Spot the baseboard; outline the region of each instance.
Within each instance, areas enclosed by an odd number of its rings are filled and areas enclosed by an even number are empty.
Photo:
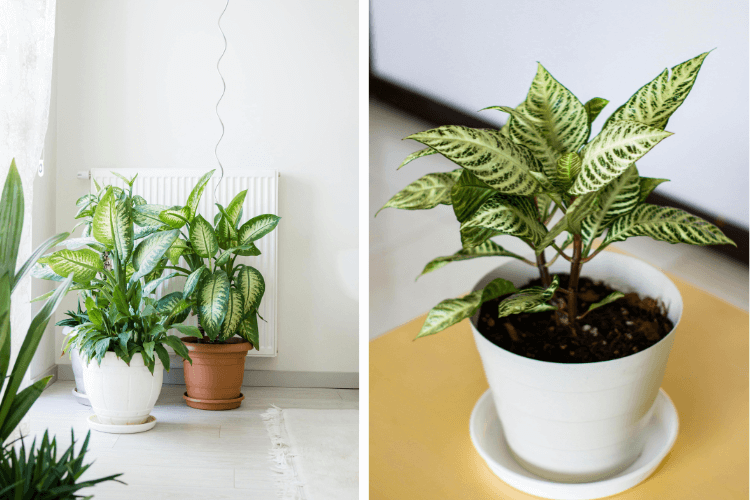
[[[54,365],[49,368],[44,372],[31,379],[29,386],[44,378],[48,376],[52,376],[52,378],[45,387],[45,390],[50,387],[53,383],[57,381],[59,377],[58,365]],[[71,370],[71,381],[72,379],[72,368]]]
[[[359,388],[359,374],[355,372],[308,372],[286,371],[256,370],[245,370],[243,385],[257,387],[283,387],[306,388],[338,388],[355,389]],[[169,372],[164,372],[164,383],[174,385],[184,385],[184,372],[182,368],[173,367]],[[73,372],[70,365],[62,364],[57,367],[57,379],[69,381],[74,380]]]

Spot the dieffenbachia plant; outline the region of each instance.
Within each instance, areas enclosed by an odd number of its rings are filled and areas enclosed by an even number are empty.
[[[176,275],[187,278],[182,292],[174,292],[192,303],[207,340],[211,342],[222,342],[236,335],[248,341],[257,351],[259,343],[258,311],[265,289],[265,283],[262,275],[255,267],[235,261],[239,257],[257,256],[261,254],[254,242],[274,230],[278,224],[280,217],[270,214],[257,215],[240,225],[247,189],[241,192],[225,207],[217,203],[219,211],[212,224],[196,211],[204,189],[213,174],[213,170],[203,176],[192,190],[185,206],[166,207],[155,205],[144,205],[138,209],[181,234],[174,242],[169,257],[175,267]],[[176,267],[180,258],[184,259],[188,268]]]
[[[172,347],[179,356],[189,360],[188,351],[178,337],[166,334],[172,327],[184,333],[197,334],[197,328],[182,324],[193,304],[178,293],[166,295],[159,300],[149,297],[162,282],[174,276],[175,272],[164,275],[165,271],[171,270],[167,256],[179,235],[179,231],[142,215],[145,199],[131,193],[135,178],[125,179],[128,186],[127,190],[111,186],[100,188],[97,194],[84,196],[79,202],[83,208],[79,215],[84,218],[84,236],[64,242],[68,247],[38,259],[32,273],[35,277],[56,281],[64,281],[66,277],[73,276],[72,290],[78,290],[85,301],[87,322],[79,325],[69,337],[67,347],[75,345],[86,360],[96,359],[100,363],[106,352],[113,352],[127,363],[139,351],[152,374],[157,356],[169,371],[169,357],[164,345]]]
[[[661,73],[641,88],[607,119],[600,133],[591,139],[591,125],[609,101],[596,97],[583,104],[540,64],[525,101],[515,108],[500,106],[490,107],[509,114],[507,123],[499,130],[476,129],[460,126],[443,126],[406,137],[428,146],[408,156],[399,168],[416,159],[439,153],[461,167],[450,172],[426,174],[392,197],[383,208],[430,209],[438,205],[451,205],[460,225],[462,248],[452,256],[440,257],[427,264],[422,275],[456,261],[492,256],[510,257],[538,267],[543,286],[518,291],[508,280],[496,279],[483,289],[462,298],[445,300],[430,311],[418,337],[434,334],[474,314],[484,302],[511,293],[499,306],[499,317],[522,313],[556,310],[558,322],[577,330],[579,319],[577,289],[582,266],[611,244],[635,236],[649,236],[660,241],[698,245],[735,244],[715,226],[681,210],[646,203],[647,197],[664,179],[641,177],[635,162],[672,133],[664,130],[670,117],[685,100],[708,53],[704,53]],[[568,289],[559,289],[557,278],[550,277],[544,251],[551,248],[571,264]],[[491,239],[500,235],[513,235],[527,244],[536,254],[535,262],[508,251]],[[617,292],[590,306],[589,310],[609,304],[623,295]],[[567,232],[567,238],[559,246],[555,238]],[[558,210],[563,216],[554,224],[550,224]],[[603,237],[603,242],[594,250],[595,239]],[[564,253],[572,246],[572,254]]]

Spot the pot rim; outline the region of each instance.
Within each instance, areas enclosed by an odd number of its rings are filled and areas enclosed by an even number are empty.
[[[238,337],[232,337],[227,339],[226,343],[219,344],[205,343],[198,343],[199,338],[190,336],[188,337],[183,337],[180,339],[190,352],[202,353],[236,353],[249,351],[254,346],[248,341]]]
[[[535,359],[520,355],[507,350],[491,342],[476,326],[475,321],[478,317],[479,311],[469,318],[472,329],[495,348],[500,350],[506,355],[513,357],[526,363],[575,368],[576,367],[587,367],[600,366],[606,363],[623,363],[632,361],[640,357],[647,356],[650,350],[660,344],[666,341],[669,337],[673,336],[682,318],[682,307],[680,307],[680,313],[673,325],[672,330],[660,340],[646,349],[630,355],[610,360],[581,363],[562,363]],[[662,275],[675,289],[682,305],[682,297],[678,289],[674,283],[664,272],[652,265],[640,259],[628,255],[611,252],[603,252],[599,257],[611,258],[618,260],[634,261],[651,268],[656,272]],[[514,263],[514,261],[509,261],[487,272],[473,287],[472,292],[477,290],[480,283],[499,270]],[[581,277],[587,277],[584,267]],[[606,279],[595,278],[604,281]]]

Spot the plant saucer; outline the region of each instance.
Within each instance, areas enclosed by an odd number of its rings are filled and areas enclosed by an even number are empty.
[[[81,405],[91,406],[91,404],[88,395],[81,393],[76,390],[76,388],[72,388],[72,394],[78,403],[83,404]]]
[[[156,426],[157,418],[150,414],[145,423],[132,425],[123,425],[103,424],[99,422],[97,415],[89,415],[88,420],[87,418],[90,427],[95,430],[100,432],[120,434],[130,434],[144,432],[149,430]]]
[[[470,434],[473,445],[495,475],[511,486],[521,491],[540,497],[561,500],[590,500],[617,494],[637,485],[649,477],[673,447],[678,432],[679,422],[676,408],[664,390],[660,389],[656,399],[654,411],[651,419],[644,431],[647,435],[646,444],[642,453],[631,466],[620,472],[601,480],[584,483],[565,483],[548,480],[529,472],[518,464],[513,457],[506,443],[490,390],[486,391],[480,398],[474,408],[470,420]]]

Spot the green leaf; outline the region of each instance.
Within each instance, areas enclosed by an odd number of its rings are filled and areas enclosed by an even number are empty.
[[[431,209],[440,204],[447,205],[451,205],[451,190],[461,173],[461,168],[448,173],[434,173],[428,174],[418,179],[407,186],[392,197],[375,215],[386,208],[394,208],[410,210],[420,210]]]
[[[230,285],[226,273],[222,270],[219,270],[209,275],[201,282],[201,286],[198,292],[198,304],[199,320],[201,325],[209,338],[213,340],[217,338],[221,331],[221,326],[226,316],[230,294]]]
[[[140,205],[134,206],[132,214],[134,223],[142,227],[161,227],[165,225],[159,217],[162,212],[169,209],[169,207],[162,205],[146,204],[148,205]]]
[[[68,237],[70,233],[64,232],[51,237],[41,244],[26,261],[16,274],[11,289],[11,293],[20,282],[35,266],[37,259],[49,249],[55,246]]]
[[[673,134],[671,133],[633,121],[613,121],[595,138],[583,149],[581,172],[570,191],[573,194],[581,195],[601,188],[613,180],[665,138]]]
[[[190,211],[189,207],[173,206],[159,213],[159,220],[174,229],[179,229],[189,222]]]
[[[222,216],[219,220],[216,230],[216,234],[219,247],[224,250],[236,245],[238,238],[238,233],[233,224],[229,222],[231,218],[222,205],[215,203]]]
[[[11,294],[10,290],[11,282],[10,273],[6,270],[2,271],[0,268],[0,387],[5,379],[10,362],[11,354],[11,324],[10,320]]]
[[[552,297],[559,285],[559,279],[556,275],[552,281],[551,285],[547,288],[539,287],[532,287],[520,291],[514,294],[500,302],[498,312],[499,318],[505,317],[514,314],[539,312],[557,309],[552,305],[547,303]]]
[[[481,227],[461,227],[460,232],[461,241],[463,249],[470,249],[485,243],[491,238],[502,234],[501,232]]]
[[[72,238],[60,242],[58,245],[64,245],[68,249],[72,250],[77,249],[84,247],[89,247],[101,252],[106,250],[106,246],[100,243],[92,236],[88,237]]]
[[[191,192],[188,198],[186,205],[189,210],[189,219],[191,223],[196,214],[198,205],[203,192],[206,185],[215,171],[215,169],[203,175]]]
[[[213,257],[219,249],[217,238],[213,228],[201,215],[197,215],[194,219],[190,231],[190,241],[195,252],[201,257],[206,258]]]
[[[131,179],[130,180],[125,177],[122,175],[114,171],[111,171],[112,174],[121,179],[131,188],[133,184],[137,177],[137,174]]]
[[[500,194],[495,194],[479,207],[470,218],[461,224],[461,230],[473,227],[480,227],[494,231],[500,234],[512,235],[536,243],[542,240],[547,232],[546,228],[538,220],[536,208],[530,198],[524,197]]]
[[[129,306],[126,295],[125,294],[120,287],[116,286],[112,295],[115,306],[120,313],[127,316],[130,313]]]
[[[15,160],[13,158],[0,199],[0,275],[5,268],[11,273],[15,273],[17,266],[17,258],[24,218],[24,205],[23,190],[20,176],[16,167]]]
[[[133,202],[135,206],[143,205],[147,205],[147,201],[141,196],[139,195],[134,195],[132,198]]]
[[[238,241],[243,245],[256,241],[267,234],[274,230],[278,224],[281,218],[272,214],[263,214],[252,218],[243,224],[238,231]]]
[[[416,339],[437,333],[473,315],[483,303],[509,293],[518,291],[511,282],[497,277],[482,290],[475,291],[461,298],[447,299],[442,301],[430,311]]]
[[[585,314],[577,319],[581,319],[581,317],[595,309],[613,302],[625,296],[626,295],[620,292],[616,291],[607,296],[602,300],[598,302],[591,304]]]
[[[247,190],[243,190],[235,196],[226,208],[226,213],[232,226],[236,226],[242,210],[242,206],[246,197]]]
[[[452,202],[454,213],[459,222],[464,222],[485,202],[492,196],[498,192],[477,177],[469,170],[463,168],[463,171],[453,186],[450,193],[450,198]]]
[[[224,340],[237,334],[244,314],[244,299],[241,293],[236,288],[231,288],[226,315],[221,330],[221,336]]]
[[[166,275],[160,277],[147,283],[143,289],[143,294],[149,294],[155,290],[160,285],[165,281],[174,277],[178,275],[178,272],[173,272]]]
[[[457,126],[444,126],[406,137],[429,146],[458,165],[472,171],[476,176],[501,193],[520,195],[528,195],[536,193],[541,189],[539,184],[530,173],[532,171],[541,172],[541,165],[526,147],[518,145],[494,131]]]
[[[603,109],[609,102],[608,100],[602,98],[596,97],[585,103],[584,108],[587,114],[589,127],[594,121],[598,116]]]
[[[568,208],[566,213],[549,231],[541,241],[536,246],[536,254],[539,255],[549,246],[553,243],[554,239],[564,231],[568,231],[574,234],[580,234],[582,230],[582,224],[583,220],[598,209],[598,193],[592,192],[579,197],[575,199]]]
[[[247,312],[253,309],[258,310],[265,291],[265,283],[262,275],[258,270],[250,266],[242,266],[239,271],[235,281],[235,286],[238,288],[244,299],[243,310]]]
[[[154,357],[154,352],[155,342],[151,341],[143,343],[143,347],[145,352],[148,357],[148,358],[153,359]]]
[[[439,152],[431,148],[427,148],[420,150],[410,154],[400,165],[396,170],[400,169],[412,161],[419,158],[430,155],[436,154]]]
[[[109,249],[114,249],[118,254],[120,262],[128,262],[133,249],[133,225],[130,206],[127,202],[117,202],[114,191],[110,185],[95,210],[92,224],[94,238]]]
[[[248,244],[239,246],[231,248],[228,251],[240,256],[257,256],[261,255],[261,251],[260,251],[253,242]]]
[[[183,343],[179,338],[175,336],[169,335],[162,340],[163,343],[173,348],[176,354],[183,358],[188,360],[192,365],[192,360],[190,359],[188,350]]]
[[[557,160],[555,174],[553,178],[554,183],[562,192],[566,192],[573,184],[576,178],[580,174],[582,162],[577,153],[571,152],[562,156]]]
[[[450,256],[439,257],[429,262],[425,267],[420,276],[441,268],[452,262],[455,262],[483,257],[511,257],[517,259],[524,260],[524,258],[514,253],[508,251],[499,245],[488,239],[487,241],[478,246],[467,249],[463,249]]]
[[[605,127],[612,122],[623,120],[632,120],[662,130],[666,127],[669,118],[684,101],[691,90],[704,60],[708,56],[708,51],[694,58],[673,67],[671,73],[666,69],[653,80],[639,89],[630,99],[613,113],[605,123]]]
[[[207,269],[205,265],[201,265],[199,268],[194,271],[188,276],[183,289],[183,298],[187,299],[193,292],[196,288],[203,274]]]
[[[174,241],[179,235],[179,230],[174,229],[169,231],[158,232],[144,239],[134,250],[132,260],[135,272],[130,279],[131,283],[150,273],[155,268]]]
[[[192,252],[191,248],[181,238],[177,238],[172,244],[166,253],[168,260],[171,262],[173,266],[177,266],[179,262],[180,257],[186,254],[191,254]]]
[[[246,340],[251,343],[254,349],[259,351],[259,333],[257,320],[257,316],[253,313],[245,316],[240,324],[239,335]]]
[[[158,314],[168,317],[173,316],[175,322],[180,323],[188,316],[190,304],[182,298],[182,292],[173,292],[162,297],[156,304],[155,309]]]
[[[672,243],[686,243],[694,245],[736,244],[722,233],[720,229],[704,220],[689,214],[677,208],[663,207],[644,203],[638,206],[631,212],[616,219],[609,230],[604,244],[608,244],[635,236],[649,236],[657,240]]]
[[[638,203],[644,203],[648,197],[655,188],[660,184],[664,182],[668,182],[668,179],[653,178],[645,177],[640,177],[640,191],[639,196]]]
[[[156,343],[154,346],[154,350],[162,363],[166,371],[169,372],[170,368],[170,361],[168,353],[161,343]]]
[[[181,333],[190,336],[198,338],[202,338],[202,334],[201,334],[199,329],[195,326],[179,324],[173,324],[172,327],[176,329]]]
[[[23,418],[41,394],[53,376],[47,376],[27,387],[17,394],[13,400],[10,410],[0,426],[0,442],[6,441],[9,436],[20,423]]]
[[[88,283],[95,277],[97,273],[103,270],[103,265],[100,254],[89,249],[73,250],[62,249],[38,260],[42,264],[48,264],[54,273],[60,276],[66,277],[73,273],[75,274],[75,281],[78,283]]]

